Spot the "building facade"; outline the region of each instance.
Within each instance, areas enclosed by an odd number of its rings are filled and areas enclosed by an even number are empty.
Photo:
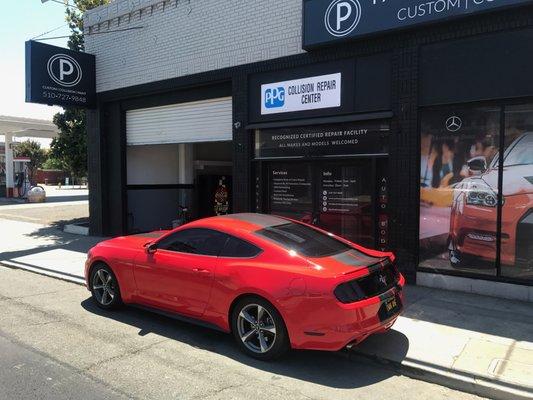
[[[98,107],[88,114],[91,233],[113,235],[171,227],[181,205],[187,207],[194,218],[226,212],[256,211],[284,215],[310,222],[370,247],[394,250],[400,267],[410,281],[533,300],[533,81],[528,74],[533,56],[533,1],[452,0],[401,2],[366,0],[274,0],[270,1],[232,0],[223,3],[204,0],[118,0],[85,14],[86,51],[96,55]]]

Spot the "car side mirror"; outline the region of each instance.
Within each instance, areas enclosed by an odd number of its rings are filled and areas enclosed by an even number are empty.
[[[486,160],[484,156],[479,156],[471,159],[467,161],[467,164],[470,171],[475,172],[485,172],[487,169],[487,165]]]
[[[157,250],[157,244],[155,243],[148,243],[144,246],[147,254],[154,254]]]

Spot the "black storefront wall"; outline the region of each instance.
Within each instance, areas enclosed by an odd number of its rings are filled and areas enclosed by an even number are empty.
[[[391,53],[383,53],[375,55],[316,64],[303,67],[252,75],[249,79],[249,119],[251,123],[247,128],[255,130],[253,148],[255,175],[255,211],[289,216],[321,227],[368,246],[388,250],[388,192],[386,168],[392,103],[391,88]],[[308,104],[309,96],[315,96],[316,100]]]
[[[120,161],[122,151],[120,138],[125,134],[121,106],[125,101],[150,97],[171,103],[184,91],[203,87],[209,99],[209,87],[222,82],[230,83],[233,100],[234,129],[233,134],[234,187],[233,208],[235,212],[255,210],[255,176],[252,172],[253,143],[255,128],[245,129],[254,122],[248,109],[258,106],[250,101],[251,85],[250,77],[258,74],[309,68],[316,64],[323,64],[338,60],[355,59],[356,72],[359,63],[370,63],[380,57],[389,57],[390,64],[375,61],[374,68],[366,68],[371,72],[377,68],[389,71],[389,75],[381,73],[379,79],[367,79],[364,74],[355,74],[355,86],[388,87],[389,99],[385,103],[378,99],[383,90],[377,92],[377,98],[367,96],[368,91],[355,91],[354,113],[390,109],[394,116],[390,120],[392,133],[389,138],[388,181],[390,219],[389,233],[391,247],[396,252],[400,267],[413,283],[418,261],[419,200],[420,156],[420,138],[418,132],[419,99],[422,83],[428,77],[422,70],[421,54],[425,46],[450,44],[452,48],[454,42],[522,31],[533,27],[533,6],[479,15],[407,31],[398,34],[377,36],[346,45],[341,44],[294,56],[126,88],[98,94],[98,110],[89,113],[89,159],[91,227],[91,234],[117,235],[123,233],[120,211],[124,209],[125,182]],[[485,96],[474,95],[465,101],[485,100]],[[367,104],[370,110],[358,109],[358,104]],[[529,96],[527,90],[513,95]],[[477,71],[469,71],[469,76],[475,78]],[[440,64],[445,70],[446,61]],[[117,174],[110,170],[118,168]],[[437,82],[441,74],[432,81]],[[459,98],[450,101],[464,101]],[[503,96],[512,95],[504,92]]]

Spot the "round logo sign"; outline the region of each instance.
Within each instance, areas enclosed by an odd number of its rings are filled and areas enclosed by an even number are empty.
[[[342,37],[348,35],[356,28],[360,21],[361,17],[361,6],[358,0],[333,0],[328,7],[324,17],[325,27],[330,34],[336,37]]]
[[[65,54],[56,54],[49,59],[47,65],[47,70],[50,77],[55,83],[65,87],[71,87],[76,85],[82,80],[82,69],[78,62],[72,57]]]
[[[448,118],[445,123],[446,129],[451,132],[456,132],[461,129],[462,125],[462,121],[460,117],[453,115]]]

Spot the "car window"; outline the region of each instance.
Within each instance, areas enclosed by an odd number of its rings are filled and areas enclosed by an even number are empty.
[[[176,232],[158,242],[158,248],[178,252],[214,256],[218,256],[226,241],[227,235],[214,230],[197,228],[192,228]]]
[[[533,134],[527,134],[522,137],[514,146],[510,152],[510,153],[505,156],[504,166],[523,165],[528,165],[533,164]]]
[[[344,252],[353,249],[349,246],[338,240],[328,235],[304,225],[291,222],[289,223],[268,227],[255,232],[257,234],[279,244],[288,250],[293,250],[300,254],[310,257],[325,257]]]
[[[257,256],[262,250],[259,248],[243,240],[236,238],[232,236],[228,236],[226,243],[219,255],[221,257],[249,258]]]

